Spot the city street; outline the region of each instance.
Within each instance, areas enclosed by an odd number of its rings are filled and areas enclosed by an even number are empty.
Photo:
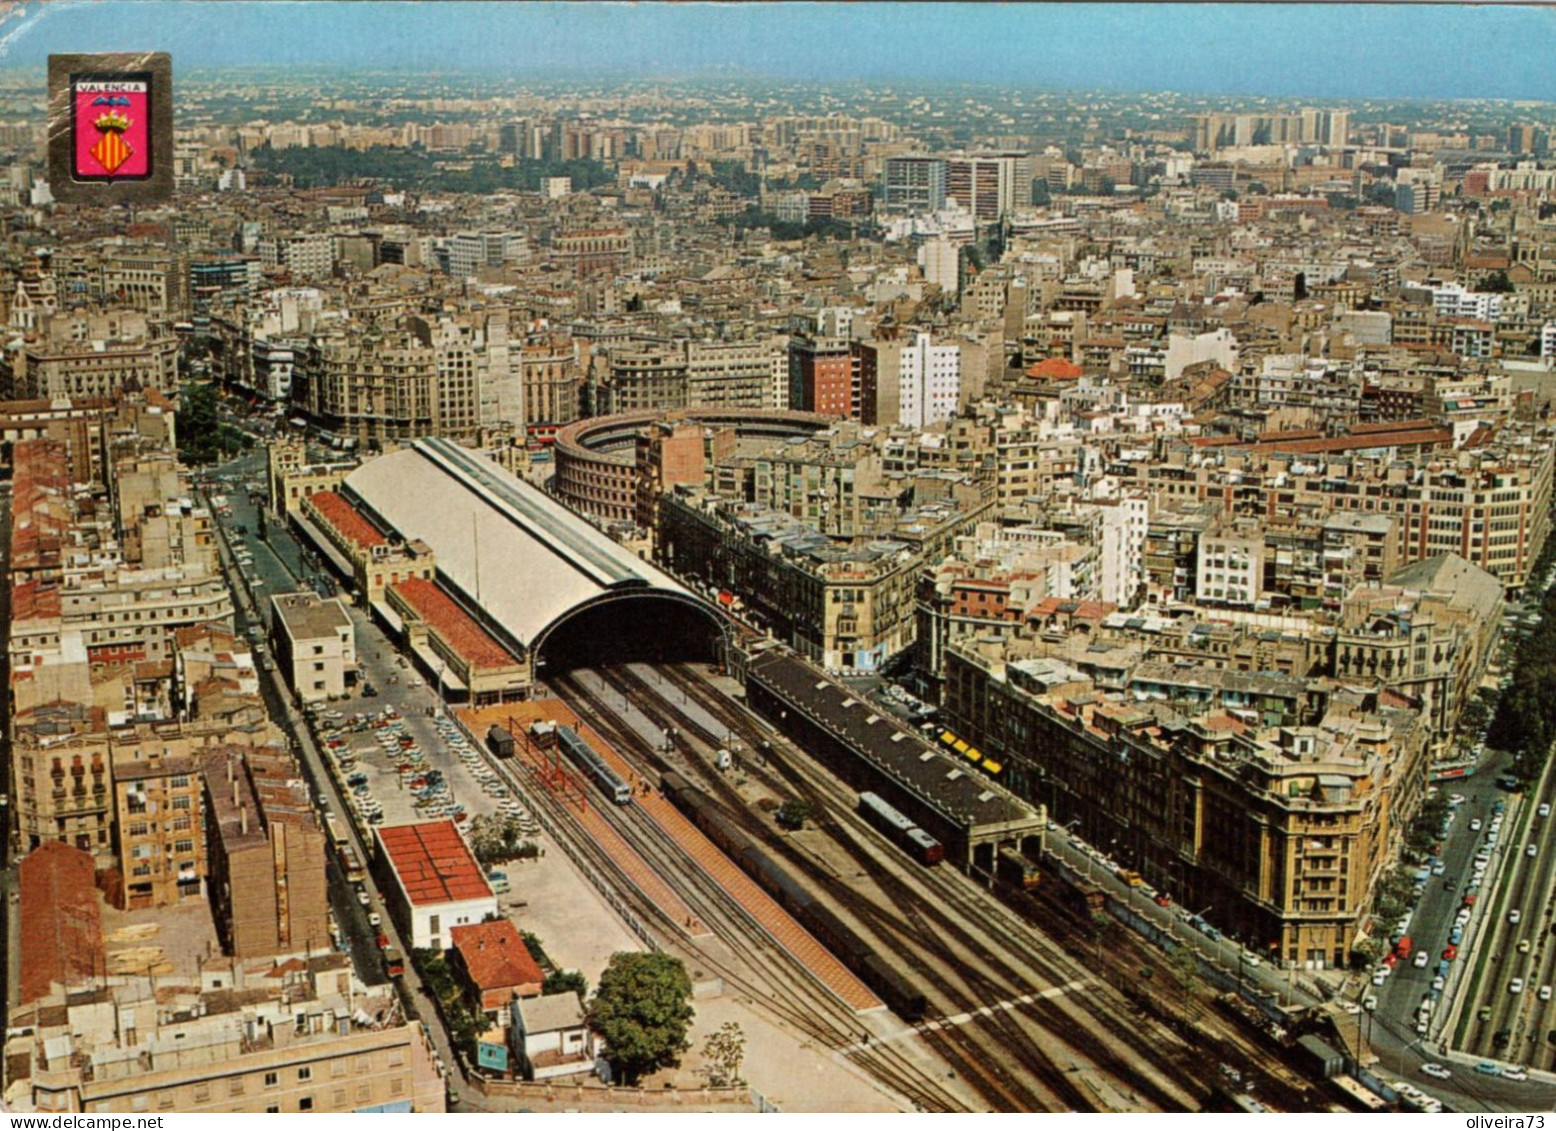
[[[306,576],[303,555],[290,537],[272,527],[269,541],[257,538],[258,508],[249,503],[247,489],[241,483],[212,486],[209,494],[226,494],[232,515],[218,518],[223,562],[237,597],[239,632],[257,629],[251,639],[264,640],[264,604],[271,593],[298,590],[298,576]],[[408,957],[410,949],[390,918],[370,871],[365,882],[371,906],[361,907],[332,852],[329,863],[330,898],[336,919],[346,937],[359,976],[370,985],[385,980],[376,937],[381,929]],[[346,814],[345,800],[303,718],[292,703],[277,671],[271,670],[269,680],[261,680],[272,717],[286,729],[316,792],[329,813]],[[464,1071],[433,1004],[410,961],[406,962],[403,988],[424,1022],[446,1071]],[[264,457],[262,451],[221,466],[217,473],[238,479],[263,477]],[[338,822],[363,861],[370,859],[365,841],[349,820]],[[241,536],[254,556],[251,569],[240,570],[232,555],[235,539]],[[462,1090],[460,1108],[470,1111],[480,1095],[469,1089]],[[379,913],[383,927],[375,930],[366,919],[369,911]],[[248,527],[247,536],[236,534],[239,526]]]
[[[1466,973],[1467,995],[1457,1027],[1457,1043],[1466,1054],[1549,1071],[1556,1065],[1556,1049],[1548,1037],[1556,1021],[1552,984],[1556,979],[1556,946],[1552,946],[1552,892],[1556,885],[1556,822],[1540,813],[1540,805],[1551,805],[1554,783],[1549,767],[1538,789],[1518,808],[1510,808],[1504,831],[1506,865],[1489,908],[1485,911],[1478,947],[1470,956],[1473,966]]]
[[[1366,980],[1344,997],[1357,1003],[1372,993],[1379,997],[1378,1011],[1355,1013],[1357,1027],[1378,1058],[1377,1069],[1440,1097],[1459,1110],[1527,1110],[1532,1105],[1546,1107],[1556,1101],[1556,1080],[1535,1078],[1523,1083],[1474,1073],[1472,1059],[1449,1057],[1442,1048],[1437,1023],[1425,1040],[1414,1031],[1414,1011],[1435,972],[1436,954],[1431,966],[1423,970],[1403,962],[1380,990]],[[1213,967],[1227,985],[1238,979],[1287,1004],[1314,1005],[1325,999],[1313,993],[1312,973],[1282,970],[1262,959],[1254,966],[1243,947],[1223,937],[1217,941],[1188,925],[1184,917],[1191,910],[1179,907],[1164,908],[1116,876],[1112,863],[1092,857],[1084,843],[1057,827],[1048,833],[1050,847],[1077,876],[1090,879],[1139,916],[1195,948],[1203,967]],[[1444,891],[1443,877],[1435,877],[1412,920],[1412,936],[1441,952],[1446,937],[1479,836],[1469,832],[1470,816],[1456,819],[1445,852],[1451,876],[1458,867],[1460,882],[1451,894]],[[1500,763],[1483,770],[1476,777],[1446,784],[1443,789],[1466,796],[1461,811],[1489,813],[1496,798],[1510,797],[1494,785]],[[1421,1075],[1420,1065],[1431,1062],[1448,1063],[1454,1076],[1447,1082]],[[1507,998],[1505,978],[1492,988]],[[1524,1000],[1532,1000],[1536,990],[1529,989]],[[1550,875],[1542,870],[1545,882],[1549,891]],[[1337,972],[1321,975],[1333,982]],[[1445,898],[1433,899],[1432,887]],[[1518,857],[1525,860],[1520,840]]]

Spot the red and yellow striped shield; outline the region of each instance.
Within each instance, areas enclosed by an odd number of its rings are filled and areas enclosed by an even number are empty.
[[[102,166],[105,171],[112,174],[133,155],[134,151],[118,131],[110,130],[105,132],[91,148],[89,152]]]

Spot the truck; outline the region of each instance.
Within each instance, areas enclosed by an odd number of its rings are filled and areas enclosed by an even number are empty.
[[[386,935],[379,934],[378,939],[386,973],[390,978],[403,976],[405,972],[403,955],[397,946],[390,941]]]

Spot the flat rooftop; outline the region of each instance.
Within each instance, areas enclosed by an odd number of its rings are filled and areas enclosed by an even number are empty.
[[[326,599],[311,591],[273,595],[272,602],[275,613],[282,621],[290,637],[294,640],[316,639],[322,637],[336,637],[342,629],[351,631],[351,621],[340,601],[334,598]]]
[[[382,827],[377,829],[377,835],[407,897],[413,905],[426,905],[494,898],[483,872],[451,820]]]
[[[928,804],[950,824],[968,829],[1037,820],[1035,811],[982,774],[973,771],[925,741],[917,731],[906,727],[847,687],[836,683],[794,656],[772,650],[749,663],[749,675],[805,711],[846,742],[857,753]]]

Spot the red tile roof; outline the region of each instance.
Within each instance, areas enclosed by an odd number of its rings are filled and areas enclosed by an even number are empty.
[[[11,595],[11,610],[13,622],[38,618],[56,618],[62,616],[61,592],[56,584],[29,580],[13,584]]]
[[[1453,429],[1419,421],[1411,421],[1376,425],[1358,425],[1346,434],[1334,437],[1318,437],[1310,430],[1300,430],[1284,433],[1266,433],[1251,443],[1232,437],[1217,436],[1190,438],[1190,444],[1197,448],[1235,447],[1253,452],[1273,452],[1278,451],[1313,454],[1402,446],[1443,446],[1453,443]]]
[[[105,964],[99,897],[95,884],[95,865],[92,855],[59,841],[46,841],[24,858],[19,866],[21,1001],[26,1004],[46,996],[54,982],[74,990],[104,972]]]
[[[451,944],[459,953],[472,983],[483,995],[494,990],[536,994],[544,980],[544,973],[528,950],[520,933],[511,920],[504,919],[486,923],[453,927],[450,931]]]
[[[10,564],[14,575],[59,568],[61,559],[61,545],[70,525],[69,497],[70,476],[65,446],[51,439],[33,439],[16,443],[13,454],[11,551]]]
[[[1255,451],[1283,451],[1307,454],[1316,454],[1399,446],[1424,446],[1441,447],[1452,443],[1454,431],[1450,428],[1426,428],[1415,431],[1368,435],[1353,435],[1337,437],[1331,439],[1275,442],[1255,445]]]
[[[1061,358],[1050,358],[1027,367],[1025,374],[1030,377],[1057,380],[1074,380],[1082,376],[1084,371],[1081,367]]]
[[[1118,610],[1114,603],[1049,596],[1028,610],[1028,617],[1039,618],[1055,615],[1062,611],[1066,605],[1071,606],[1070,615],[1077,620],[1100,620]]]
[[[403,889],[413,905],[425,905],[493,898],[483,872],[452,821],[438,821],[378,828],[378,836]]]
[[[309,496],[307,502],[338,532],[349,541],[360,547],[371,547],[385,544],[388,538],[343,497],[334,491],[320,491]]]
[[[413,578],[391,586],[443,641],[476,668],[505,667],[520,662],[444,591],[429,579]]]

